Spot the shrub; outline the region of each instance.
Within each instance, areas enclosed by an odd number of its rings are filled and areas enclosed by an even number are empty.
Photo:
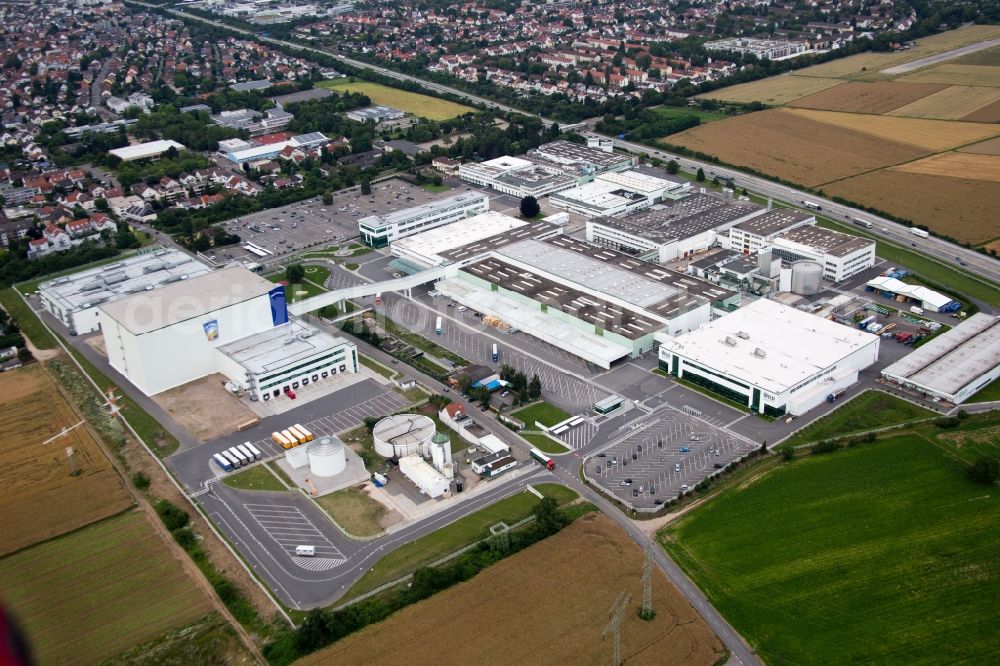
[[[189,551],[197,545],[197,538],[193,531],[190,528],[186,527],[185,528],[175,529],[171,533],[177,542],[185,551]]]
[[[968,474],[970,479],[977,483],[991,486],[995,485],[1000,478],[1000,460],[991,456],[980,456],[974,463],[969,470]]]
[[[841,444],[837,441],[833,440],[825,440],[818,443],[812,447],[812,454],[816,455],[833,452],[841,448]]]
[[[134,487],[142,491],[148,489],[150,485],[150,479],[143,472],[137,472],[132,475],[131,479]]]
[[[167,529],[172,532],[180,529],[188,525],[189,521],[189,515],[183,510],[166,500],[162,499],[157,501],[154,507]]]

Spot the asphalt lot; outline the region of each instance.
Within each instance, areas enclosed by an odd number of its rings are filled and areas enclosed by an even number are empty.
[[[673,499],[719,469],[716,465],[723,466],[742,457],[760,446],[675,409],[663,409],[632,423],[622,424],[618,443],[585,460],[585,470],[588,477],[618,499],[636,508],[655,508],[656,502]]]

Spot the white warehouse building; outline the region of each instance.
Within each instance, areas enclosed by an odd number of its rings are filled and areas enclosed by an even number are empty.
[[[260,399],[269,399],[298,386],[304,379],[321,381],[323,372],[357,372],[356,350],[353,344],[297,322],[288,322],[283,290],[241,266],[233,266],[102,304],[99,308],[99,320],[110,364],[147,395],[154,395],[218,371]],[[328,361],[326,368],[319,361]],[[282,383],[271,385],[278,378]]]
[[[880,340],[878,336],[836,323],[766,299],[760,299],[691,332],[678,336],[658,335],[660,368],[672,375],[699,384],[728,398],[743,403],[752,410],[774,416],[802,414],[820,404],[831,394],[857,382],[859,372],[877,362]]]
[[[385,215],[373,215],[359,219],[359,230],[362,241],[372,247],[383,247],[401,239],[489,211],[489,196],[479,192],[469,191],[422,205],[389,213]]]
[[[42,306],[69,329],[70,333],[83,335],[99,329],[99,305],[167,284],[196,277],[208,273],[211,269],[182,251],[174,249],[161,249],[132,256],[121,261],[86,270],[41,283],[38,291]]]

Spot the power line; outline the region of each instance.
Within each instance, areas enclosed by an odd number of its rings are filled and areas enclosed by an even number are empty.
[[[648,542],[645,548],[645,558],[643,566],[642,582],[643,586],[643,599],[639,614],[642,619],[648,621],[652,620],[655,616],[655,612],[652,605],[652,571],[653,567],[652,548]]]
[[[613,632],[613,659],[612,666],[619,666],[622,664],[621,655],[621,626],[624,619],[624,615],[632,596],[630,592],[622,592],[613,604],[609,611],[610,619],[608,623],[602,631],[602,637],[607,635],[609,632]]]

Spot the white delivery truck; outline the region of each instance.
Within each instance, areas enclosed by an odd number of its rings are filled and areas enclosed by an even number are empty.
[[[315,546],[309,545],[296,545],[295,555],[303,557],[311,557],[315,556]]]
[[[910,311],[914,314],[921,315],[925,312],[924,311],[921,307],[915,306],[911,306]]]

